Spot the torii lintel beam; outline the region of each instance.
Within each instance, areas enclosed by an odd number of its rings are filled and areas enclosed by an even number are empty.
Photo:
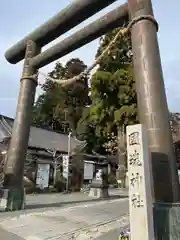
[[[123,26],[124,24],[128,22],[129,18],[128,13],[128,4],[124,4],[113,10],[102,17],[73,34],[63,40],[52,47],[48,49],[34,57],[30,60],[30,64],[37,69],[42,67],[56,60],[77,49],[94,40],[109,31],[117,27]]]
[[[42,47],[49,43],[58,37],[74,27],[93,15],[107,6],[111,4],[117,0],[81,0],[76,0],[71,4],[61,11],[56,15],[42,25],[16,44],[6,51],[5,56],[6,60],[11,63],[15,64],[24,59],[26,46],[27,41],[30,40],[35,41],[38,46]]]

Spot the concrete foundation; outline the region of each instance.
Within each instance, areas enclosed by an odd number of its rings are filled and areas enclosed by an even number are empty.
[[[25,189],[0,189],[0,212],[10,211],[21,210],[25,208]]]
[[[164,240],[179,240],[180,238],[180,203],[163,203],[159,202],[154,204],[154,223],[155,235],[155,239],[159,240],[163,239]]]

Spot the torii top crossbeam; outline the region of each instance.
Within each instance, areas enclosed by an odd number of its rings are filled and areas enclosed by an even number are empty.
[[[93,15],[107,6],[111,4],[117,0],[86,0],[84,1],[80,0],[76,0],[49,20],[20,41],[9,49],[5,54],[7,61],[13,64],[15,64],[24,59],[27,40],[31,40],[37,43],[41,48],[47,44],[66,32],[77,25]]]

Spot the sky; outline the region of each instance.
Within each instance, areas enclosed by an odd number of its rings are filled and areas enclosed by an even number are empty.
[[[46,21],[72,2],[72,0],[33,0],[29,1],[19,0],[6,0],[1,2],[0,27],[1,31],[0,38],[0,114],[11,117],[15,116],[17,100],[19,92],[20,80],[22,69],[23,61],[15,65],[12,65],[5,60],[4,54],[6,50],[24,37],[37,27]],[[180,71],[178,70],[180,65],[180,34],[179,29],[180,17],[179,13],[180,5],[180,0],[174,0],[172,5],[170,1],[160,0],[153,0],[153,7],[155,16],[160,26],[158,35],[162,64],[165,84],[169,109],[174,112],[180,112],[180,96],[179,92],[180,86]],[[93,62],[99,42],[98,39],[94,41],[66,56],[59,60],[60,62],[64,63],[73,57],[77,57],[84,61],[86,65],[90,66]],[[85,21],[62,36],[46,46],[43,50],[53,45],[103,15],[125,2],[124,0],[119,0]],[[52,63],[41,69],[42,72],[47,73],[52,69],[55,63]],[[42,84],[44,82],[44,78],[40,76],[39,80]],[[37,88],[36,98],[40,92],[40,87]]]

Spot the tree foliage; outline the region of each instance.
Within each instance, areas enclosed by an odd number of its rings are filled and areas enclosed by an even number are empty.
[[[97,72],[92,76],[91,83],[92,103],[92,107],[90,111],[90,117],[92,121],[94,121],[96,128],[96,134],[104,141],[103,145],[107,147],[108,145],[108,149],[106,149],[109,153],[116,152],[117,149],[114,138],[117,134],[119,130],[124,132],[127,125],[137,122],[137,101],[136,97],[135,84],[132,71],[132,56],[130,36],[122,36],[114,45],[112,49],[103,59],[99,65]],[[119,30],[118,28],[102,37],[100,42],[100,46],[97,53],[96,57],[99,56]],[[110,148],[110,143],[113,145]]]
[[[79,120],[81,117],[84,107],[88,104],[90,100],[88,94],[89,91],[88,86],[88,79],[81,81],[76,82],[73,86],[68,87],[64,87],[47,79],[46,83],[42,86],[43,94],[40,95],[34,107],[33,116],[33,124],[40,127],[45,128],[51,129],[62,132],[67,132],[70,130],[75,131]],[[82,61],[77,58],[74,58],[67,62],[64,67],[60,62],[56,63],[55,68],[49,73],[49,77],[60,80],[63,79],[67,79],[75,76],[79,74],[86,69],[86,65]]]
[[[176,113],[169,112],[169,116],[170,126],[172,134],[177,134],[179,130],[180,122],[180,113],[174,112]]]

